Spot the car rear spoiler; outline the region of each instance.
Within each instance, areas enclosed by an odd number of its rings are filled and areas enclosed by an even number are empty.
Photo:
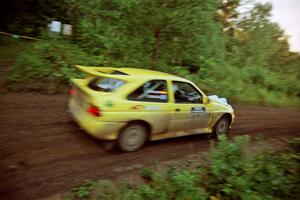
[[[108,78],[118,79],[128,81],[130,80],[128,75],[124,73],[125,74],[113,74],[111,73],[115,71],[119,71],[119,69],[118,68],[108,67],[93,67],[85,66],[75,65],[76,68],[85,73],[94,76],[98,76]]]

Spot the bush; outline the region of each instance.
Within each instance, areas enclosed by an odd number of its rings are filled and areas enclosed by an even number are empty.
[[[28,45],[30,43],[27,41],[19,41],[15,39],[11,38],[0,38],[0,66],[8,66],[12,64],[19,55],[22,50],[23,50],[24,46]]]
[[[74,66],[75,64],[88,65],[94,64],[100,65],[104,62],[101,56],[90,56],[78,47],[65,40],[59,39],[52,39],[47,41],[44,40],[33,43],[27,46],[22,54],[18,58],[14,67],[7,79],[6,83],[9,88],[15,90],[35,90],[47,92],[55,92],[67,86],[70,78],[79,75]]]
[[[210,179],[209,190],[213,193],[221,193],[224,198],[223,199],[233,200],[237,199],[248,200],[260,200],[291,199],[296,198],[295,193],[294,193],[299,185],[297,177],[297,169],[299,169],[299,165],[294,158],[294,154],[279,152],[274,152],[267,150],[264,151],[255,155],[245,152],[246,145],[249,144],[250,138],[245,136],[246,137],[236,137],[234,142],[229,142],[226,138],[222,138],[220,142],[212,152],[212,161],[210,171]]]
[[[300,89],[298,84],[299,80],[292,76],[287,77],[283,76],[280,77],[277,73],[272,73],[265,69],[259,71],[264,71],[259,76],[253,72],[256,69],[249,68],[239,69],[234,66],[221,66],[217,64],[210,66],[209,70],[201,70],[196,74],[190,74],[184,67],[176,67],[170,72],[193,81],[208,95],[217,94],[218,96],[225,97],[231,102],[277,106],[286,106],[299,107],[300,103],[299,93]]]
[[[278,106],[290,106],[299,107],[300,103],[299,93],[300,89],[300,84],[296,74],[282,75],[276,72],[272,72],[265,68],[261,68],[254,66],[241,68],[211,61],[199,66],[194,66],[195,70],[192,74],[187,66],[171,66],[161,63],[157,69],[180,76],[193,81],[208,95],[215,94],[222,97],[226,97],[231,102],[256,104]],[[8,87],[13,90],[22,91],[27,91],[32,90],[46,92],[55,92],[59,91],[67,86],[71,77],[78,77],[79,73],[74,67],[75,64],[99,66],[108,65],[117,66],[121,66],[125,63],[121,63],[117,60],[110,59],[106,56],[102,55],[91,54],[84,50],[78,44],[74,44],[65,38],[52,37],[33,43],[26,43],[26,47],[17,59],[15,66],[8,77],[6,82]],[[144,68],[150,67],[145,65],[139,65]],[[7,62],[4,58],[2,62]]]
[[[192,170],[171,168],[163,172],[156,172],[146,169],[142,169],[142,177],[146,178],[146,182],[140,185],[122,184],[114,185],[97,181],[93,182],[88,182],[72,191],[69,195],[69,199],[121,199],[139,200],[142,199],[148,200],[156,199],[169,200],[173,199],[184,200],[203,200],[207,199],[214,200],[257,200],[296,199],[300,196],[298,189],[300,185],[298,180],[299,174],[299,152],[288,151],[274,152],[267,149],[262,150],[255,153],[250,153],[247,148],[251,139],[247,136],[238,136],[232,141],[224,137],[220,138],[218,144],[213,147],[211,154],[211,159],[209,164],[204,166],[200,165],[197,169]],[[293,143],[294,150],[299,148],[299,140],[295,140]]]

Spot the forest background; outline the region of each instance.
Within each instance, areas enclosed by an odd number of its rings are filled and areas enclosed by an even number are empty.
[[[250,1],[232,0],[95,0],[82,1],[78,0],[19,0],[17,1],[4,1],[2,5],[0,30],[14,34],[31,36],[41,40],[33,41],[24,41],[20,39],[7,39],[7,36],[1,36],[0,45],[6,45],[8,50],[16,48],[16,43],[22,49],[16,57],[16,62],[6,81],[7,87],[12,90],[25,91],[59,92],[69,84],[69,78],[79,76],[73,65],[129,67],[144,68],[168,72],[192,80],[203,90],[208,94],[217,94],[222,97],[228,98],[230,102],[279,106],[300,107],[300,54],[289,50],[288,37],[277,23],[270,21],[272,5],[268,3],[264,4],[254,4]],[[47,24],[54,20],[73,25],[73,34],[69,36],[58,34],[49,34]],[[251,9],[242,13],[237,9],[243,4],[253,4]]]

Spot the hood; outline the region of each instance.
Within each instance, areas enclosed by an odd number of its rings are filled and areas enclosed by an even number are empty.
[[[226,98],[220,98],[216,95],[215,95],[208,96],[209,99],[214,102],[228,106],[229,106],[229,105]]]

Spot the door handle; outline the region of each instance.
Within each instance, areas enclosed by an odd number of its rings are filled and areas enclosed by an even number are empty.
[[[178,108],[174,110],[177,112],[179,112],[181,110]]]

